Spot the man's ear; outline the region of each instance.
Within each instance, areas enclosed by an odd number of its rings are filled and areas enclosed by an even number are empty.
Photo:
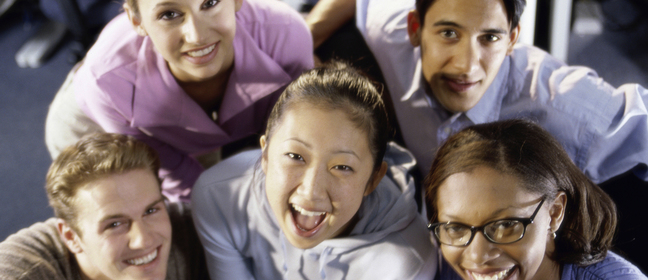
[[[262,169],[265,174],[267,174],[267,145],[268,147],[267,139],[266,135],[262,135],[260,139],[260,144],[262,151]]]
[[[549,231],[554,234],[560,227],[564,218],[565,211],[567,202],[567,198],[565,193],[561,191],[557,195],[550,207],[549,214],[551,219],[550,224]]]
[[[370,179],[370,181],[367,186],[364,193],[364,197],[370,194],[375,190],[386,173],[388,165],[384,160],[381,165],[379,170],[375,172],[374,173]]]
[[[80,236],[69,226],[65,220],[57,218],[56,225],[57,223],[57,230],[61,239],[65,244],[68,249],[74,254],[78,254],[84,252],[80,244]]]
[[[510,33],[509,36],[510,36],[510,40],[509,44],[507,48],[507,55],[513,54],[512,53],[513,51],[516,43],[518,41],[521,28],[519,23]]]
[[[142,25],[141,26],[141,21],[140,17],[135,11],[128,3],[124,3],[123,5],[123,9],[124,9],[128,17],[129,21],[132,25],[135,31],[141,36],[146,36],[148,35],[146,31]]]
[[[421,25],[420,21],[419,14],[416,10],[413,10],[409,12],[407,20],[408,26],[407,24],[407,29],[410,41],[411,44],[415,47],[416,47],[420,46],[421,42]]]

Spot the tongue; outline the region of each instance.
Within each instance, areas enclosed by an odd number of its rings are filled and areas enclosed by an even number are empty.
[[[297,225],[300,229],[305,231],[309,231],[313,229],[319,225],[325,216],[326,215],[310,216],[306,216],[299,213],[295,213],[295,220],[297,224]]]

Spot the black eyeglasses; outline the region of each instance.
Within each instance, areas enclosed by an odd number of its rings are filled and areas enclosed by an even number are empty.
[[[480,231],[490,242],[498,244],[508,244],[516,242],[522,239],[526,231],[527,226],[532,223],[536,215],[546,199],[542,199],[530,218],[512,218],[493,221],[477,227],[465,225],[465,224],[450,222],[429,224],[428,229],[432,231],[439,242],[446,245],[463,247],[469,245],[475,236],[476,232]]]

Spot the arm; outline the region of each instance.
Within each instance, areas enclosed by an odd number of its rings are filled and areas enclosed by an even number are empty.
[[[306,18],[306,22],[312,34],[313,40],[313,47],[317,48],[338,29],[354,17],[355,11],[355,0],[320,0],[313,8]]]
[[[635,175],[644,181],[648,181],[648,111],[645,107],[648,103],[648,90],[637,84],[626,84],[614,90],[612,94],[616,99],[622,99],[623,101],[614,118],[607,128],[595,137],[591,147],[586,155],[584,171],[595,181],[599,183],[630,170],[634,170]]]
[[[600,183],[643,164],[643,169],[633,169],[642,180],[648,180],[648,175],[645,167],[648,162],[648,111],[645,106],[648,101],[648,90],[636,84],[627,84],[616,89],[599,78],[593,70],[583,67],[572,67],[566,66],[553,71],[548,81],[551,90],[550,101],[554,110],[547,114],[549,131],[561,142],[576,164],[593,182]]]

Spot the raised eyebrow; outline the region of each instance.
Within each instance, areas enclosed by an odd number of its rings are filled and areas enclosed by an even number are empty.
[[[499,34],[503,35],[508,33],[505,29],[497,28],[489,28],[491,29],[486,29],[482,30],[482,33],[495,34]]]
[[[285,142],[290,141],[295,141],[300,143],[306,147],[308,148],[312,148],[310,144],[300,139],[295,137],[293,137],[286,139]]]
[[[336,154],[341,154],[339,153],[345,154],[349,154],[354,156],[358,159],[360,159],[360,157],[354,152],[350,150],[340,150],[333,152]]]
[[[489,219],[493,219],[491,218],[497,216],[506,210],[513,207],[508,207],[502,208],[497,210],[492,213]],[[446,214],[445,216],[450,220],[449,222],[453,223],[466,224],[459,222],[455,222],[452,220],[459,220],[459,218],[455,216]]]
[[[161,8],[171,7],[175,6],[175,3],[171,2],[163,2],[156,4],[154,7],[154,9],[157,8],[163,7]]]
[[[463,27],[455,22],[446,20],[441,20],[434,23],[433,26],[445,26],[452,27],[461,28]]]

